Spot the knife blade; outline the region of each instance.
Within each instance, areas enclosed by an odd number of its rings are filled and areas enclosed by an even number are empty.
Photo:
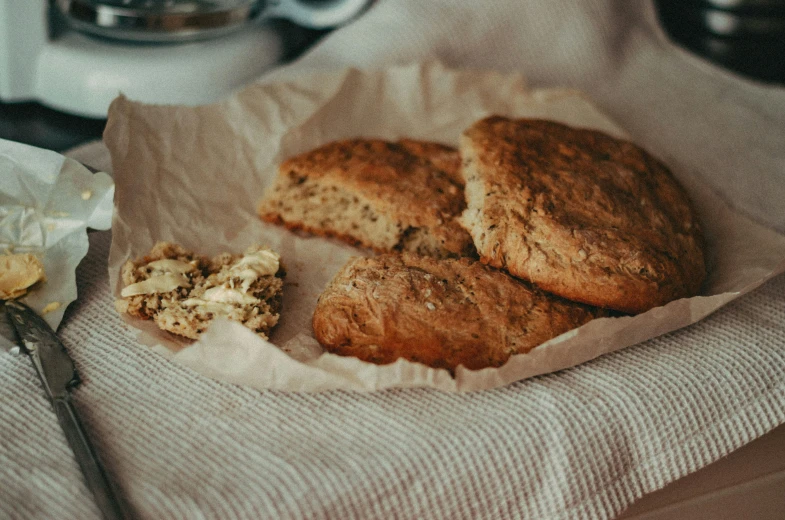
[[[17,333],[22,351],[29,356],[38,374],[46,393],[51,401],[55,412],[69,444],[81,469],[87,485],[92,493],[103,516],[106,520],[124,519],[123,510],[103,467],[88,437],[71,399],[70,390],[79,383],[79,377],[74,364],[67,351],[49,325],[36,313],[21,302],[10,300],[5,302],[5,307],[11,323]]]

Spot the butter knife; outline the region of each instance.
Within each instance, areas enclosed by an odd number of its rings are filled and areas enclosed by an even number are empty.
[[[121,506],[71,401],[70,390],[79,383],[79,378],[72,360],[50,326],[37,314],[25,305],[16,301],[10,300],[5,302],[5,307],[12,325],[17,333],[22,351],[30,357],[45,390],[52,403],[55,413],[84,476],[87,485],[92,493],[103,516],[106,520],[124,519]]]

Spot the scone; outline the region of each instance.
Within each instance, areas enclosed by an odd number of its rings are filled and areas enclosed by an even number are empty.
[[[123,299],[118,302],[118,310],[140,318],[153,319],[161,329],[196,340],[215,318],[222,317],[241,323],[265,339],[278,321],[281,306],[284,271],[278,253],[260,246],[252,246],[241,255],[223,254],[211,260],[201,257],[172,244],[158,243],[147,257],[134,262],[128,262],[123,270],[123,279],[127,286],[120,292]],[[137,277],[126,276],[126,273],[140,273]],[[177,282],[177,288],[170,289]]]
[[[240,323],[266,339],[271,329],[278,323],[281,306],[284,271],[280,263],[278,253],[256,246],[248,249],[243,255],[224,254],[214,259],[211,264],[211,274],[195,285],[186,298],[166,306],[153,318],[160,328],[179,335],[195,339],[206,330],[213,319],[220,316]]]
[[[411,154],[426,160],[442,171],[456,184],[460,186],[464,186],[464,181],[460,171],[461,161],[459,152],[455,148],[440,143],[410,139],[405,138],[398,141],[398,144]]]
[[[191,252],[176,244],[165,242],[159,242],[142,258],[126,262],[121,269],[122,288],[121,299],[116,304],[119,310],[141,319],[153,319],[156,314],[162,310],[165,303],[185,299],[195,284],[203,280],[209,273],[209,259]]]
[[[576,129],[551,121],[524,119],[515,120],[494,116],[476,122],[463,133],[460,147],[467,202],[461,221],[472,236],[482,261],[529,281],[547,291],[571,300],[630,313],[639,313],[672,300],[697,294],[705,275],[703,242],[699,224],[686,194],[662,163],[634,144],[592,130]]]
[[[354,244],[374,249],[378,252],[405,251],[440,257],[468,255],[474,253],[471,238],[456,220],[465,207],[462,186],[454,181],[457,173],[454,150],[442,145],[407,140],[399,144],[373,139],[354,139],[334,142],[282,162],[276,181],[259,204],[258,213],[263,220],[320,235],[337,237]]]
[[[313,329],[317,340],[330,352],[379,364],[391,363],[400,358],[452,371],[459,365],[472,369],[501,366],[513,355],[527,352],[539,344],[607,313],[602,310],[554,297],[502,272],[470,259],[438,259],[405,253],[401,255],[387,254],[369,258],[353,258],[336,275],[319,298],[313,317]]]

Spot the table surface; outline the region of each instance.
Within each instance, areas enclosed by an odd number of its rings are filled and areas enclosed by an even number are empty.
[[[785,424],[769,433],[718,461],[661,489],[642,498],[618,518],[618,520],[661,520],[672,519],[711,520],[717,519],[732,520],[782,520],[785,509]]]
[[[785,507],[785,424],[761,438],[713,464],[641,499],[619,518],[624,519],[645,519],[649,520],[679,518],[703,519],[714,518],[738,519],[755,518],[762,520],[780,518]],[[64,114],[35,103],[0,103],[0,137],[62,152],[75,146],[101,137],[106,121],[101,119],[91,119]]]
[[[753,518],[764,520],[781,518],[781,511],[785,510],[785,424],[761,438],[733,453],[729,456],[658,491],[642,498],[619,518],[629,520],[653,520],[678,518],[705,519],[721,517],[731,520]],[[63,134],[60,144],[72,141],[79,136],[91,139],[99,138],[103,129],[104,121],[72,119],[68,116],[61,116],[61,124],[82,124],[80,130],[69,135]],[[20,117],[29,109],[36,117],[46,117],[51,111],[42,107],[29,104],[25,107],[16,106],[11,109]],[[28,129],[40,128],[37,123],[28,123]]]

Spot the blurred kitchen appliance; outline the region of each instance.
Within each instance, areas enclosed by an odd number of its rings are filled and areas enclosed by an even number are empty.
[[[660,21],[671,39],[692,51],[718,64],[740,73],[760,80],[785,84],[785,0],[655,0]]]
[[[322,29],[341,25],[359,14],[371,2],[364,0],[0,0],[0,100],[7,102],[35,100],[53,108],[81,116],[104,118],[111,101],[121,92],[132,99],[150,103],[194,105],[213,102],[259,76],[284,58],[286,34],[270,19],[283,18],[305,27]]]

